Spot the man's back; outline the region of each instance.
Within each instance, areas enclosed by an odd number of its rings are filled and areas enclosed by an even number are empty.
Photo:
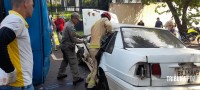
[[[59,28],[60,33],[64,28],[64,23],[65,23],[64,19],[60,18],[57,18],[54,22],[57,28],[58,30]]]
[[[111,32],[112,28],[111,23],[107,18],[102,18],[99,20],[92,26],[91,31],[91,35],[90,48],[99,48],[100,46],[100,41],[103,35],[104,35],[108,32]]]
[[[161,21],[156,21],[155,27],[163,27],[163,25]]]
[[[65,47],[67,45],[65,44],[72,43],[74,42],[72,41],[73,39],[72,35],[71,37],[69,36],[73,34],[72,33],[71,31],[74,31],[71,29],[74,29],[74,25],[70,19],[69,21],[65,23],[65,27],[64,28],[62,40],[61,41],[61,45],[62,43]]]

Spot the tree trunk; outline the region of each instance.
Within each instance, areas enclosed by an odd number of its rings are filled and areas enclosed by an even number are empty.
[[[171,0],[167,0],[166,2],[174,18],[175,22],[177,25],[177,27],[181,33],[181,30],[183,30],[182,27],[181,22],[179,18],[178,14],[174,6],[173,5]]]
[[[183,12],[182,17],[182,27],[184,30],[182,31],[187,32],[187,28],[188,20],[187,15],[187,11],[189,4],[191,1],[189,0],[185,0],[184,5],[183,3],[183,7],[182,14]]]

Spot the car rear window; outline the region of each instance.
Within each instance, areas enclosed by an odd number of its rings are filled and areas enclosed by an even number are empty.
[[[139,28],[135,27],[137,28],[129,27],[122,27],[121,30],[124,43],[126,49],[127,48],[183,48],[185,47],[183,43],[179,40],[172,34],[169,31],[165,30],[149,28]]]

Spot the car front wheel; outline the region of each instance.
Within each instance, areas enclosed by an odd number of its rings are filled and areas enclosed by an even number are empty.
[[[105,75],[105,74],[102,69],[99,69],[98,77],[99,81],[97,85],[98,90],[109,90],[109,88],[106,76]]]

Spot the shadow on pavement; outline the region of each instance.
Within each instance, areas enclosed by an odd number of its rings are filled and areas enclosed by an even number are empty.
[[[53,51],[53,53],[56,57],[58,60],[53,60],[52,56],[51,59],[51,60],[49,72],[45,81],[45,83],[37,86],[35,86],[35,90],[86,90],[84,85],[85,83],[85,81],[78,83],[75,87],[72,82],[73,82],[71,73],[69,65],[68,66],[66,72],[66,74],[69,76],[65,78],[60,80],[57,80],[57,74],[60,64],[62,60],[62,54],[60,50],[57,51]],[[79,70],[83,78],[85,79],[88,73],[89,73],[89,69],[86,66],[82,65],[84,66],[80,65],[82,66],[79,65]],[[53,58],[55,59],[55,57]]]

